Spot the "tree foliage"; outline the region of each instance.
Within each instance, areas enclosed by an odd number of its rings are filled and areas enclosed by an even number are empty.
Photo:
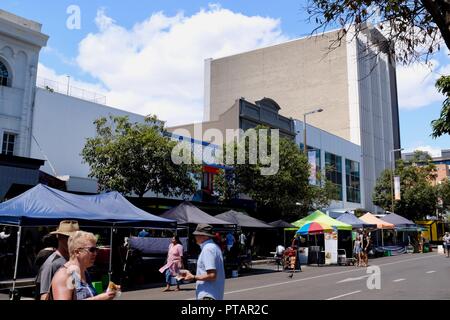
[[[130,194],[134,193],[142,198],[146,192],[152,191],[158,195],[171,196],[189,195],[195,193],[195,182],[192,175],[199,172],[199,168],[192,165],[175,165],[171,159],[171,153],[176,143],[164,134],[164,123],[158,120],[155,116],[146,118],[145,123],[130,123],[127,117],[111,117],[108,119],[104,117],[97,119],[94,123],[96,127],[96,137],[88,138],[82,153],[83,160],[90,166],[90,177],[97,179],[101,191],[115,190],[125,194]]]
[[[262,164],[259,158],[256,164],[249,164],[249,157],[250,147],[246,143],[245,150],[246,164],[235,164],[233,170],[226,173],[222,170],[215,180],[215,187],[221,201],[229,201],[235,198],[240,194],[245,194],[251,197],[257,204],[259,208],[263,208],[289,218],[298,218],[307,214],[310,210],[327,206],[336,191],[335,186],[330,183],[324,181],[324,187],[314,186],[309,185],[309,165],[306,157],[294,142],[280,137],[278,150],[279,154],[279,171],[273,175],[262,175],[260,169],[268,164]],[[234,150],[235,161],[238,145],[235,141],[231,146],[224,146],[224,150]],[[269,151],[273,142],[269,137],[267,141]],[[261,142],[258,138],[255,150],[259,150]],[[257,126],[256,130],[267,128]],[[226,158],[226,152],[222,155]]]
[[[433,121],[431,125],[433,130],[432,137],[437,138],[445,134],[450,134],[450,76],[441,76],[436,83],[436,87],[440,93],[442,93],[445,97],[442,108],[440,118]]]
[[[408,163],[402,160],[398,160],[394,176],[400,176],[401,186],[401,200],[394,202],[394,212],[412,220],[424,218],[427,215],[434,215],[437,204],[437,188],[431,183],[436,177],[435,166],[431,163],[425,165],[421,164],[420,166],[415,163]],[[392,211],[393,193],[392,195],[393,177],[392,170],[385,170],[377,181],[373,195],[373,200],[374,204],[379,206],[385,210]]]
[[[445,0],[382,0],[378,1],[370,0],[309,0],[307,10],[310,17],[319,26],[315,31],[322,28],[325,30],[328,26],[340,28],[339,35],[333,45],[339,46],[351,27],[354,26],[356,34],[367,28],[367,23],[376,23],[379,29],[382,30],[387,39],[385,43],[381,46],[382,50],[396,51],[396,58],[398,62],[407,63],[417,61],[423,58],[428,62],[429,56],[439,50],[442,39],[450,49],[450,4]]]
[[[438,197],[440,198],[441,202],[441,209],[442,209],[446,211],[450,211],[450,180],[448,179],[444,179],[438,186]]]
[[[323,0],[309,0],[307,10],[311,19],[320,26],[313,31],[321,29],[325,30],[328,26],[340,28],[337,38],[330,45],[331,49],[341,45],[352,27],[355,32],[355,36],[366,30],[368,23],[374,23],[385,36],[387,40],[374,41],[372,48],[375,53],[387,52],[399,62],[407,64],[419,61],[428,62],[431,56],[439,50],[442,42],[450,49],[450,2],[446,0],[335,0],[331,1]],[[446,134],[450,134],[450,104],[449,100],[450,84],[450,77],[445,75],[437,81],[436,86],[439,92],[443,93],[445,97],[440,118],[432,122],[432,137],[436,138]]]

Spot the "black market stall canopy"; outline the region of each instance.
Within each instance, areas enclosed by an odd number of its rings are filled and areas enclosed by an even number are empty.
[[[213,216],[212,216],[196,207],[192,203],[188,202],[184,202],[179,205],[167,211],[161,215],[161,217],[177,221],[178,225],[183,225],[185,226],[203,224],[209,224],[216,227],[214,228],[218,230],[218,227],[222,227],[226,229],[233,229],[236,227],[234,223],[219,219]]]
[[[353,229],[376,229],[378,225],[374,224],[371,224],[361,220],[354,215],[350,213],[344,213],[340,215],[335,219],[337,220],[351,225]]]
[[[272,227],[277,228],[283,229],[287,228],[291,229],[292,228],[296,228],[295,226],[283,220],[278,220],[268,224],[272,226]]]
[[[57,226],[61,220],[77,220],[81,225],[94,226],[135,227],[163,228],[172,229],[176,229],[176,221],[163,218],[153,215],[135,207],[117,192],[110,193],[93,196],[85,196],[72,194],[61,191],[42,185],[38,185],[19,196],[10,200],[0,204],[0,224],[19,226],[35,227],[40,226]]]
[[[390,213],[382,217],[379,218],[385,221],[394,225],[395,230],[400,231],[419,231],[423,229],[419,227],[414,223],[414,222],[394,213]]]
[[[262,221],[252,217],[244,213],[231,210],[215,216],[216,218],[227,221],[230,223],[235,224],[242,228],[268,229],[274,229],[274,227]]]

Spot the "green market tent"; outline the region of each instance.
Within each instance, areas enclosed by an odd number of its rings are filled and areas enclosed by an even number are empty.
[[[326,224],[332,227],[336,227],[339,231],[340,230],[352,231],[352,226],[349,224],[347,224],[332,218],[322,212],[318,210],[316,211],[310,215],[304,218],[292,223],[296,228],[287,230],[297,230],[303,226],[304,224],[312,222],[316,222]]]

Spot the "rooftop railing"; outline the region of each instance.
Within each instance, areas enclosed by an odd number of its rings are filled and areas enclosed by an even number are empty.
[[[73,86],[68,83],[64,84],[56,81],[38,77],[37,80],[37,87],[47,90],[51,92],[55,92],[88,101],[100,104],[106,105],[106,96],[92,91],[90,91]]]

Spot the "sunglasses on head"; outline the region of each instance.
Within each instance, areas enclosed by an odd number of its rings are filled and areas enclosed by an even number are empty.
[[[97,247],[93,246],[94,247],[88,247],[80,248],[78,249],[83,249],[89,251],[91,253],[97,253],[99,249]]]

